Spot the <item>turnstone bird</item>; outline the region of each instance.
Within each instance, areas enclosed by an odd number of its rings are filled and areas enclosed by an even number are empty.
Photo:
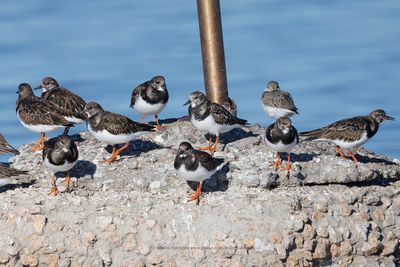
[[[50,77],[44,77],[42,81],[41,85],[34,89],[42,89],[41,98],[52,103],[57,106],[58,112],[63,117],[68,121],[75,124],[84,122],[84,118],[82,116],[82,112],[86,104],[86,103],[83,99],[66,88],[60,87],[58,83],[54,78]],[[64,133],[67,134],[69,130],[69,127],[66,127]]]
[[[183,142],[179,145],[179,149],[174,162],[174,168],[178,171],[179,175],[188,181],[193,181],[198,182],[197,190],[193,194],[189,196],[189,201],[196,200],[197,204],[199,204],[199,198],[202,193],[202,182],[210,177],[215,173],[222,168],[222,164],[224,160],[219,158],[215,158],[206,152],[197,150],[193,148],[191,144],[187,142]]]
[[[104,162],[109,163],[113,162],[116,158],[124,149],[128,147],[130,141],[136,139],[146,132],[150,131],[154,131],[154,126],[135,122],[128,118],[122,115],[106,111],[97,103],[91,102],[85,105],[84,112],[87,122],[88,129],[93,136],[100,141],[113,146],[112,154],[110,158]],[[124,143],[126,144],[117,150],[115,145]]]
[[[211,102],[204,94],[198,91],[194,91],[190,96],[188,101],[184,105],[190,104],[189,109],[189,114],[191,121],[194,126],[200,130],[206,131],[211,134],[216,136],[216,140],[214,145],[212,145],[212,140],[211,136],[207,147],[200,148],[200,150],[209,150],[213,155],[215,151],[220,139],[219,138],[220,133],[224,133],[229,131],[233,129],[247,124],[247,120],[242,119],[238,118],[233,115],[226,109],[222,106],[216,103]]]
[[[289,117],[296,113],[299,114],[291,95],[287,92],[280,90],[278,82],[274,81],[270,81],[264,91],[262,95],[262,106],[266,113],[271,117],[277,119],[280,117]]]
[[[10,153],[19,154],[19,151],[13,147],[6,141],[5,137],[1,134],[0,135],[0,152],[1,154]]]
[[[161,126],[159,123],[158,115],[163,109],[167,103],[169,97],[166,84],[165,83],[165,78],[162,76],[155,76],[150,80],[145,82],[134,88],[132,93],[130,106],[138,111],[141,115],[142,123],[145,123],[145,115],[155,115],[156,122],[156,126],[157,130],[166,126]]]
[[[275,123],[271,124],[266,130],[265,135],[265,141],[268,147],[277,152],[276,153],[277,158],[273,165],[278,168],[281,164],[281,157],[280,153],[285,152],[288,154],[288,164],[284,169],[289,173],[291,169],[291,157],[290,153],[293,148],[299,143],[299,139],[297,131],[292,125],[292,123],[290,119],[286,117],[282,117],[277,119]]]
[[[10,167],[7,165],[3,163],[0,163],[0,178],[5,178],[17,176],[25,174],[29,173],[27,171],[23,171]]]
[[[42,155],[44,165],[54,173],[59,172],[67,172],[67,175],[62,182],[68,188],[73,183],[69,171],[74,167],[78,160],[78,150],[76,144],[66,135],[62,135],[60,136],[46,141],[44,147]],[[56,176],[54,175],[52,179],[52,188],[48,195],[58,195],[59,193],[58,189],[56,185]]]
[[[384,110],[377,109],[365,116],[361,116],[340,120],[325,127],[310,131],[300,133],[301,136],[309,137],[308,140],[320,140],[333,142],[336,146],[337,151],[343,159],[347,159],[340,148],[346,148],[354,161],[358,162],[358,160],[350,149],[361,146],[377,133],[380,123],[386,120],[394,120],[394,118],[386,114]]]
[[[45,132],[53,131],[60,128],[73,126],[73,124],[68,121],[57,113],[57,107],[51,103],[43,100],[35,96],[32,90],[30,85],[26,83],[19,84],[19,90],[17,91],[18,97],[16,104],[16,113],[18,118],[23,126],[34,132],[41,132],[41,137],[37,145],[33,147],[33,151],[42,150],[44,142]]]

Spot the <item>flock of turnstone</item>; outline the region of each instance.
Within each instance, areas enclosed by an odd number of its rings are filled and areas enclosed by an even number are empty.
[[[60,86],[54,78],[48,77],[43,78],[41,85],[36,88],[42,90],[41,98],[35,95],[30,85],[26,83],[20,84],[17,93],[16,114],[22,125],[30,130],[41,134],[40,140],[32,149],[36,151],[42,151],[43,164],[53,172],[66,172],[67,176],[62,181],[68,188],[72,183],[69,172],[75,165],[79,158],[77,145],[68,137],[68,129],[78,123],[86,122],[89,132],[100,141],[113,146],[112,153],[105,163],[112,163],[131,141],[150,131],[159,130],[164,127],[159,122],[158,115],[167,104],[169,97],[164,77],[156,76],[133,89],[130,106],[141,114],[142,122],[136,122],[125,116],[104,110],[98,103],[92,102],[87,103],[80,97],[69,90]],[[197,149],[193,148],[189,142],[181,142],[173,165],[178,172],[185,180],[198,182],[197,190],[188,200],[196,200],[198,205],[202,190],[202,182],[211,176],[223,166],[224,160],[213,156],[220,141],[220,134],[247,125],[247,121],[236,117],[221,105],[212,102],[202,93],[197,91],[190,94],[189,100],[184,104],[189,106],[188,112],[192,125],[198,129],[216,137],[215,142],[210,138],[207,146]],[[264,140],[267,146],[276,153],[277,157],[272,165],[279,169],[282,164],[281,153],[287,153],[287,165],[283,168],[289,175],[291,168],[291,161],[290,152],[299,142],[299,135],[289,117],[299,113],[290,94],[280,89],[278,82],[271,80],[262,95],[261,102],[263,108],[269,116],[276,119],[275,123],[270,125],[266,128]],[[349,154],[354,161],[358,161],[351,149],[363,144],[376,134],[380,124],[385,120],[394,120],[382,110],[378,109],[365,116],[360,116],[338,121],[320,129],[299,133],[308,140],[321,140],[333,142],[341,157],[347,159],[341,148],[347,149]],[[0,164],[0,173],[2,177],[17,176],[27,172],[14,169],[5,164]],[[0,135],[0,153],[19,153],[16,149],[9,145],[2,135]],[[64,127],[64,134],[45,142],[45,133]],[[145,115],[155,115],[156,126],[145,123]],[[52,188],[49,194],[54,195],[59,194],[55,176],[52,180]]]

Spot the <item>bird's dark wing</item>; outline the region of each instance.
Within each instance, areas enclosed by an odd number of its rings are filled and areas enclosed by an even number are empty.
[[[81,97],[75,94],[69,90],[64,88],[56,88],[58,89],[51,90],[44,93],[42,98],[53,103],[57,106],[59,114],[63,116],[70,117],[75,117],[84,120],[82,113],[86,103]]]
[[[133,89],[131,99],[130,107],[133,107],[135,104],[140,94],[145,93],[145,92],[148,85],[148,81],[139,85],[135,88]]]
[[[154,131],[154,126],[147,124],[138,123],[133,121],[127,117],[119,114],[108,112],[104,112],[102,115],[102,121],[104,129],[105,129],[109,132],[115,135],[122,134],[131,134],[136,132],[145,131]]]
[[[210,112],[212,115],[215,121],[220,124],[233,125],[240,124],[238,125],[243,125],[247,124],[247,120],[242,119],[238,118],[233,115],[226,109],[222,106],[216,103],[211,103],[210,106]]]
[[[1,163],[0,164],[0,177],[3,178],[17,176],[25,174],[27,174],[27,171],[23,171],[13,168],[10,167],[5,164]]]
[[[209,171],[215,170],[218,166],[222,164],[225,161],[221,158],[215,158],[208,153],[203,151],[196,150],[193,152],[197,160],[199,160],[200,164]]]
[[[282,91],[278,90],[280,91],[265,91],[262,98],[263,104],[268,106],[290,110],[298,114],[298,110],[293,101],[292,97],[289,92]]]
[[[57,108],[52,104],[46,101],[32,100],[23,102],[18,106],[17,111],[19,116],[25,124],[36,125],[41,125],[39,124],[48,125],[55,125],[70,126],[74,126],[63,117],[57,113]]]
[[[0,153],[12,153],[19,154],[19,151],[10,145],[2,134],[0,134]]]
[[[346,141],[351,141],[360,139],[365,132],[367,126],[369,122],[364,116],[359,116],[361,117],[356,117],[348,119],[344,119],[331,124],[325,127],[306,132],[299,133],[302,136],[308,137],[312,139],[324,139],[331,140],[338,139]]]

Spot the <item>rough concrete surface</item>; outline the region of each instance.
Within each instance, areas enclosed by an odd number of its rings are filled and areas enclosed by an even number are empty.
[[[79,148],[80,160],[72,171],[76,184],[68,191],[60,185],[61,194],[55,197],[49,196],[51,173],[44,168],[40,153],[31,153],[31,143],[20,148],[21,154],[11,159],[13,167],[29,171],[29,176],[8,180],[9,184],[0,187],[0,265],[11,266],[394,266],[400,263],[399,237],[400,233],[400,161],[371,153],[361,148],[357,151],[360,163],[340,159],[332,145],[320,142],[302,142],[293,151],[293,169],[289,178],[284,171],[276,171],[270,166],[275,154],[267,148],[263,140],[263,129],[257,125],[242,129],[236,129],[222,136],[222,144],[214,156],[225,158],[226,166],[203,184],[205,193],[198,206],[186,200],[193,187],[179,177],[173,167],[176,150],[180,142],[189,140],[196,148],[207,143],[206,136],[193,128],[188,121],[169,123],[168,128],[147,135],[133,142],[111,166],[102,162],[111,152],[87,132],[73,136]]]

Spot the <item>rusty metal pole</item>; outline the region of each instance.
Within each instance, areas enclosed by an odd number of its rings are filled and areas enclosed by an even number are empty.
[[[228,91],[223,42],[223,38],[219,0],[197,0],[198,15],[199,23],[202,54],[204,78],[206,93],[210,100],[219,104],[230,103],[228,95]]]

